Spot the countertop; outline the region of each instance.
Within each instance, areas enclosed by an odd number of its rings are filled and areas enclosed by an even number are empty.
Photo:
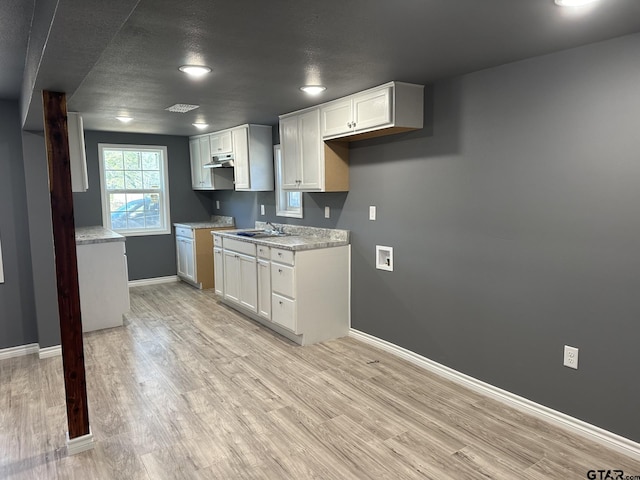
[[[76,228],[75,233],[76,245],[82,245],[102,243],[123,241],[127,240],[124,236],[101,226],[92,226],[90,227],[80,227]]]
[[[220,231],[212,232],[212,235],[228,238],[244,242],[295,251],[319,249],[348,245],[350,233],[348,230],[330,229],[279,224],[273,224],[284,229],[286,236],[264,237],[260,238],[240,236],[236,235],[238,232],[249,231],[257,229],[264,229],[267,225],[263,222],[256,222],[256,229],[244,229]]]
[[[176,227],[180,227],[194,229],[204,229],[223,228],[234,227],[235,225],[234,217],[228,216],[223,216],[213,215],[209,221],[192,222],[188,222],[172,223]]]

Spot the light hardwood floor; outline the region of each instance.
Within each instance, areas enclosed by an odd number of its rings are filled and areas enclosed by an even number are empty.
[[[61,358],[39,360],[35,355],[0,361],[0,478],[23,479],[375,479],[585,479],[589,469],[622,469],[628,475],[640,475],[640,463],[486,398],[348,337],[301,348],[216,302],[212,292],[195,290],[184,283],[132,288],[131,309],[125,326],[84,335],[90,421],[96,443],[95,450],[67,457],[65,442],[66,423]]]

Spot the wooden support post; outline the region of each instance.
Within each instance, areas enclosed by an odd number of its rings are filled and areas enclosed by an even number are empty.
[[[49,173],[53,229],[62,351],[68,423],[68,445],[69,453],[76,453],[93,447],[89,424],[81,316],[77,264],[69,147],[68,142],[66,96],[62,93],[43,91],[44,123]],[[85,437],[84,441],[78,437]]]

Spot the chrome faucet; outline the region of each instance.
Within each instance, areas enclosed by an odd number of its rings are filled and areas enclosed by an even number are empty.
[[[277,227],[270,222],[266,222],[266,225],[270,226],[272,229],[272,231],[276,232],[279,234],[283,234],[284,232],[283,226]]]

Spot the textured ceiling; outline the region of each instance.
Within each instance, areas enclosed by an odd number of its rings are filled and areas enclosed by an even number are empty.
[[[23,72],[32,16],[34,5],[34,0],[1,0],[0,5],[0,99],[18,99],[22,84]]]
[[[59,38],[51,38],[43,55],[48,71],[41,70],[36,87],[45,88],[48,77],[65,71],[75,78],[67,83],[69,110],[82,112],[86,129],[188,135],[198,133],[191,123],[204,120],[214,130],[249,122],[275,124],[280,114],[339,97],[392,80],[422,83],[640,31],[640,0],[603,0],[589,7],[562,10],[550,0],[334,0],[317,1],[253,0],[216,1],[206,0],[121,0],[103,3],[98,0],[59,0],[53,26]],[[193,81],[177,70],[181,64],[200,63],[210,66],[214,71],[202,80]],[[322,83],[328,88],[320,97],[308,97],[297,88],[306,83]],[[202,106],[184,115],[163,111],[174,103],[192,103]],[[86,26],[88,10],[102,8],[96,17],[109,28]],[[135,118],[126,126],[113,118],[121,113]]]

